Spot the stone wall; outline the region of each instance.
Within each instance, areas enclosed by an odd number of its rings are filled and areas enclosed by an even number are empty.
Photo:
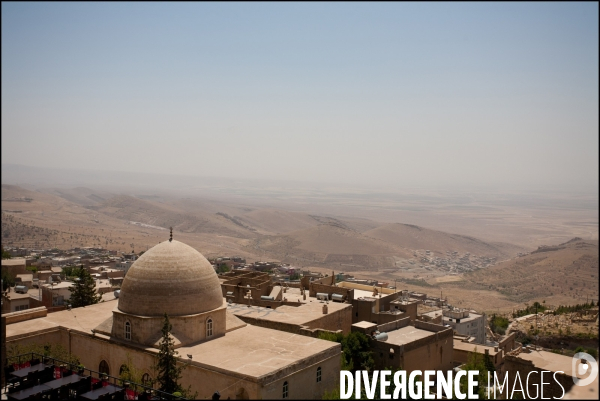
[[[381,332],[387,332],[399,329],[408,326],[410,323],[410,318],[405,316],[406,315],[401,315],[402,317],[397,320],[392,321],[392,322],[381,324],[377,326],[377,330]]]
[[[499,352],[490,352],[490,348],[480,344],[471,343],[473,347],[469,350],[454,348],[453,353],[453,359],[455,363],[463,364],[468,362],[469,358],[469,354],[474,353],[480,354],[482,355],[487,353],[490,357],[493,364],[497,367],[504,362],[504,353],[501,349]]]
[[[540,391],[541,383],[541,369],[537,367],[530,361],[519,358],[518,356],[507,355],[504,359],[504,370],[508,376],[508,386],[509,392],[511,392],[518,371],[523,387],[527,387],[531,398],[540,398],[542,397],[539,393],[536,397],[535,394]],[[563,373],[557,373],[554,377],[554,373],[544,373],[544,387],[543,385],[544,398],[562,398],[563,394],[563,387],[566,394],[574,385],[572,377]],[[530,372],[537,372],[530,375],[527,382],[527,377]],[[513,393],[522,396],[522,392]],[[520,388],[518,382],[515,387]],[[526,393],[524,398],[529,398]],[[502,393],[506,396],[506,391]]]
[[[402,313],[398,313],[382,312],[380,313],[376,313],[372,315],[372,318],[376,321],[378,325],[382,325],[393,322],[397,320],[406,316],[406,314]]]
[[[499,348],[503,350],[505,354],[509,353],[511,351],[516,348],[516,335],[513,331],[512,333],[506,336],[499,341]]]
[[[391,304],[390,302],[390,306],[391,310],[399,310],[407,314],[411,319],[411,321],[413,321],[417,320],[417,314],[418,306],[417,302],[410,302],[406,304],[395,303],[397,304]],[[440,316],[440,323],[441,321],[441,314]]]
[[[378,321],[373,321],[372,316],[373,312],[372,308],[376,306],[376,302],[373,300],[355,299],[352,301],[353,311],[352,323],[356,323],[362,321],[366,321],[378,324]]]
[[[193,392],[198,391],[197,399],[210,399],[214,391],[219,391],[222,399],[234,399],[238,396],[254,399],[278,399],[282,398],[283,382],[288,382],[289,398],[320,398],[325,390],[330,391],[335,388],[339,375],[341,348],[329,355],[320,355],[315,358],[288,366],[280,370],[274,377],[254,379],[250,377],[240,377],[220,372],[218,368],[211,368],[193,360],[184,370],[181,382],[184,389],[191,385]],[[86,368],[98,371],[101,361],[105,361],[109,368],[109,375],[118,377],[120,368],[129,358],[134,366],[143,368],[141,373],[147,373],[154,379],[157,373],[151,368],[155,362],[155,354],[143,348],[111,342],[106,336],[86,334],[71,330],[56,328],[44,332],[13,339],[6,345],[9,347],[14,344],[44,343],[60,344],[77,357]],[[319,366],[322,370],[322,382],[316,383],[316,371]],[[179,358],[181,364],[189,361]]]
[[[32,319],[43,317],[47,316],[47,308],[43,307],[37,307],[15,312],[7,313],[2,314],[6,319],[6,324],[10,324]]]
[[[327,293],[330,300],[332,294],[336,294],[344,296],[344,301],[352,302],[353,298],[354,290],[325,284],[318,284],[312,281],[309,286],[309,297],[316,297],[318,293]]]
[[[352,320],[352,309],[351,305],[347,305],[347,307],[337,311],[322,315],[321,317],[307,323],[306,326],[311,329],[323,329],[329,331],[336,331],[341,330],[343,334],[349,334],[351,330]]]
[[[236,316],[246,323],[261,327],[317,338],[320,332],[325,332],[349,334],[351,325],[351,308],[348,307],[334,313],[330,313],[303,325],[291,323],[274,321],[241,315]]]
[[[444,326],[433,323],[421,321],[415,321],[415,327],[421,329],[434,332],[440,332],[446,330],[452,330]]]
[[[283,395],[283,383],[288,382],[288,398],[293,399],[321,399],[325,391],[330,391],[334,389],[339,389],[339,376],[341,356],[341,348],[339,353],[319,362],[305,366],[300,370],[279,378],[275,381],[266,385],[261,388],[261,393],[256,397],[251,397],[251,399],[282,399]],[[317,369],[321,368],[321,381],[317,383]]]
[[[176,347],[193,343],[205,341],[225,335],[226,329],[226,305],[211,311],[195,315],[175,316],[169,316],[169,320],[172,327],[172,335],[177,339],[176,343]],[[161,338],[161,331],[164,321],[164,317],[146,317],[127,314],[115,309],[113,312],[113,321],[111,333],[112,336],[126,341],[124,335],[126,322],[131,323],[131,342],[153,347],[157,341]],[[207,339],[207,333],[206,326],[208,319],[212,320],[213,335]]]
[[[338,284],[339,287],[348,288],[358,289],[372,292],[374,286],[355,283],[344,281],[339,283]],[[376,287],[379,292],[383,294],[392,294],[397,293],[399,297],[400,296],[400,292],[396,292],[396,290],[383,287],[384,288],[378,287]]]
[[[418,370],[447,370],[452,369],[453,344],[452,337],[453,333],[451,329],[447,329],[437,332],[432,332],[431,335],[403,345],[391,344],[384,341],[371,340],[371,345],[376,369],[385,369],[389,368],[402,369],[409,371]]]

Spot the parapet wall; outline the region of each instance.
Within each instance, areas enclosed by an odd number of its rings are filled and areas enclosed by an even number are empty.
[[[449,329],[449,328],[445,327],[445,326],[428,322],[420,321],[415,321],[415,327],[421,329],[434,332],[438,332]]]
[[[345,298],[344,300],[348,302],[352,302],[353,298],[354,290],[325,284],[319,284],[312,281],[309,285],[309,297],[316,297],[318,293],[325,293],[329,294],[330,299],[332,294],[336,294],[344,296]]]
[[[403,317],[399,319],[388,323],[381,324],[377,326],[377,330],[381,332],[388,332],[402,328],[407,326],[410,325],[410,318],[408,317],[404,317],[405,316],[403,313]]]
[[[508,335],[499,341],[499,348],[503,350],[505,354],[509,353],[511,351],[516,348],[516,335],[513,331],[512,333]]]
[[[258,318],[241,315],[237,316],[237,317],[246,323],[256,326],[277,330],[291,333],[316,338],[318,338],[320,333],[331,333],[335,334],[339,333],[344,334],[342,330],[328,330],[321,328],[310,328],[304,325],[301,325],[289,323],[266,320]]]
[[[532,398],[542,398],[539,393],[541,385],[541,369],[535,366],[532,361],[519,358],[518,356],[506,355],[504,359],[504,370],[508,376],[508,389],[512,390],[515,379],[518,372],[524,387],[526,387],[528,392]],[[559,372],[554,373],[544,373],[544,384],[543,386],[544,398],[549,399],[553,398],[557,399],[562,398],[564,389],[564,393],[568,392],[574,385],[573,378],[569,375]],[[529,372],[539,372],[536,374],[532,374],[528,377]],[[521,395],[521,391],[515,393]],[[506,398],[506,392],[503,393]],[[528,378],[527,382],[524,378]],[[518,383],[516,387],[520,387]]]
[[[351,289],[358,289],[372,292],[374,286],[372,286],[361,284],[353,283],[345,281],[338,283],[337,287],[341,287]],[[376,285],[377,291],[383,294],[392,294],[397,293],[399,297],[400,293],[401,292],[397,292],[396,290],[383,287],[377,287]]]
[[[39,307],[8,313],[2,315],[6,318],[6,325],[10,324],[28,320],[47,316],[47,308],[42,306],[43,307]]]

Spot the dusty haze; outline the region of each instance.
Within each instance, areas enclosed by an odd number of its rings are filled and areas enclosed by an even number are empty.
[[[351,187],[373,186],[397,191],[409,186],[431,190],[482,187],[496,191],[521,190],[598,191],[598,3],[354,3],[291,4],[209,3],[6,3],[2,4],[2,162],[32,166],[252,180],[297,181]]]

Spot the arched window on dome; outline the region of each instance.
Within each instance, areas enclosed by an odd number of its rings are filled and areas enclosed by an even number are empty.
[[[318,383],[322,381],[322,371],[321,367],[319,367],[317,368],[316,377],[316,382]]]
[[[207,338],[212,336],[213,334],[213,322],[211,318],[209,318],[206,323],[206,336]]]
[[[126,321],[124,325],[124,336],[126,340],[131,340],[131,326],[130,322]]]

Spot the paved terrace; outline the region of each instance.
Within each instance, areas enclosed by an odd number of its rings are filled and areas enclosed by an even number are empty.
[[[436,333],[429,331],[417,328],[413,326],[407,326],[402,328],[388,332],[388,339],[386,342],[391,344],[398,345],[404,345],[424,338],[431,337],[435,337]]]
[[[227,310],[237,316],[251,317],[257,319],[269,320],[279,322],[300,325],[304,325],[312,321],[320,318],[324,316],[322,308],[325,303],[319,301],[315,298],[311,298],[307,297],[306,301],[302,301],[298,306],[290,306],[284,305],[274,309],[268,308],[235,303],[228,305]],[[328,314],[334,313],[346,308],[352,308],[351,304],[345,303],[333,302],[329,301],[328,305]],[[295,302],[296,298],[290,294],[288,289],[288,293],[283,294],[291,302]],[[298,297],[301,298],[298,293]]]
[[[193,362],[257,378],[264,376],[304,360],[309,363],[313,360],[321,360],[325,357],[339,355],[341,351],[341,345],[337,343],[265,328],[249,325],[229,333],[222,337],[190,347],[182,347],[178,350],[181,355],[191,354]]]

